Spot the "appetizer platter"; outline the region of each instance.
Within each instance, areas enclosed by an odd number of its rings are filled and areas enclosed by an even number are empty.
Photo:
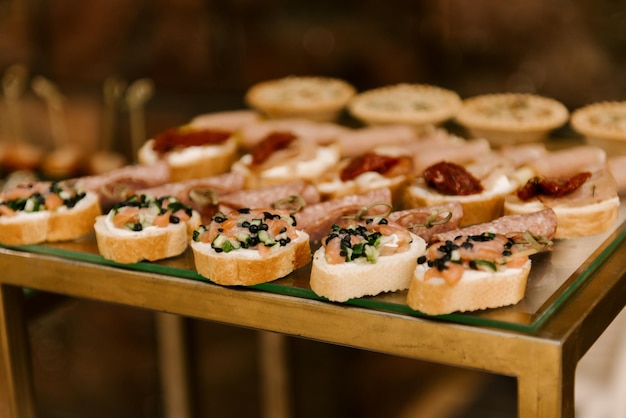
[[[252,87],[247,99],[254,110],[227,111],[197,116],[184,126],[174,127],[147,140],[138,150],[137,163],[99,174],[56,181],[31,181],[18,184],[0,193],[0,245],[17,250],[126,269],[155,273],[248,291],[259,291],[438,320],[524,331],[534,331],[583,284],[626,237],[626,209],[623,158],[610,155],[601,148],[578,140],[566,143],[557,139],[518,140],[524,125],[514,127],[513,139],[456,135],[440,124],[462,111],[463,104],[454,93],[429,86],[400,85],[361,94],[341,80],[290,78]],[[359,109],[356,119],[368,121],[356,128],[337,122],[337,114]],[[282,96],[307,109],[291,112],[263,100],[279,101]],[[544,110],[523,109],[524,123],[534,115],[545,116]],[[396,116],[410,107],[411,124]],[[509,99],[516,120],[521,101]],[[547,103],[524,96],[523,106]],[[564,109],[549,101],[560,110],[559,123],[565,123]],[[86,198],[97,204],[80,211]],[[495,116],[507,119],[501,103]],[[50,234],[53,227],[64,234]]]
[[[619,243],[626,239],[626,228],[622,225],[626,219],[626,205],[622,205],[620,211],[620,226],[609,232],[597,236],[575,239],[562,245],[556,245],[553,251],[537,258],[530,273],[524,299],[518,304],[501,308],[462,313],[454,313],[438,316],[437,320],[530,332],[536,329],[564,302],[571,297],[575,297],[575,292],[594,272]],[[210,280],[198,274],[194,266],[193,255],[189,249],[179,256],[163,260],[130,264],[122,264],[104,259],[98,252],[95,236],[89,235],[74,241],[10,247],[10,248],[37,254],[49,255],[120,268],[168,275],[185,279],[201,281],[211,283]],[[301,298],[320,300],[327,300],[311,290],[310,283],[311,263],[284,277],[271,282],[254,285],[241,289],[242,292],[248,289],[281,294]],[[344,302],[332,302],[412,316],[425,317],[429,316],[410,308],[406,301],[406,291],[379,294],[372,297],[355,298]]]

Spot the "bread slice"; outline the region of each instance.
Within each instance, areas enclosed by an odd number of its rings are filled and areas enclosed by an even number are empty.
[[[35,212],[19,211],[13,216],[0,216],[0,243],[7,245],[24,245],[37,244],[49,241],[67,241],[79,238],[92,232],[95,218],[102,213],[97,193],[87,192],[83,198],[78,201],[74,207],[68,208],[65,204],[53,210],[43,210]]]
[[[501,175],[501,179],[494,183],[493,187],[480,193],[460,196],[456,195],[447,195],[440,193],[436,190],[428,187],[421,177],[417,179],[405,189],[404,198],[404,208],[414,208],[427,206],[444,205],[453,202],[457,202],[461,204],[463,208],[463,216],[460,226],[462,227],[491,221],[503,215],[503,208],[505,197],[516,189],[516,184],[508,179],[505,175]]]
[[[456,312],[473,311],[516,304],[524,297],[529,273],[531,268],[530,258],[521,268],[509,268],[503,271],[494,272],[471,270],[466,270],[463,276],[456,284],[450,285],[442,278],[435,277],[424,281],[425,271],[431,268],[425,264],[418,265],[411,280],[406,303],[413,309],[429,315],[441,315]]]
[[[166,227],[159,227],[153,226],[137,232],[115,227],[107,220],[108,215],[99,216],[96,220],[94,227],[98,249],[101,255],[106,259],[125,264],[130,264],[142,261],[154,261],[180,255],[187,249],[190,239],[190,229],[199,222],[199,216],[195,211],[190,221],[176,224],[171,223]]]
[[[282,160],[277,164],[256,166],[252,163],[253,159],[252,154],[245,154],[231,166],[233,172],[241,174],[244,178],[245,188],[252,189],[275,186],[291,182],[299,179],[313,182],[327,171],[332,170],[340,160],[340,150],[338,145],[333,143],[323,146],[311,143],[309,138],[298,138],[297,153]]]
[[[298,237],[285,246],[277,246],[267,256],[262,256],[255,249],[239,249],[229,252],[217,252],[212,248],[211,244],[192,240],[191,245],[194,256],[195,267],[199,274],[220,285],[232,286],[236,285],[248,286],[272,281],[287,275],[296,269],[308,264],[311,258],[308,234],[302,231],[297,231]]]
[[[50,213],[48,220],[46,240],[50,242],[72,240],[86,235],[93,232],[93,227],[96,217],[101,215],[101,209],[98,197],[96,193],[90,192],[71,209],[64,207]]]
[[[325,258],[325,246],[321,247],[314,253],[310,281],[311,289],[318,295],[325,297],[331,301],[343,302],[353,298],[376,295],[380,293],[404,290],[408,288],[416,265],[416,259],[424,253],[426,245],[424,240],[416,235],[412,234],[412,241],[408,251],[388,256],[379,256],[375,263],[361,262],[351,262],[340,264],[329,264]]]
[[[367,152],[355,157],[342,159],[335,167],[325,172],[315,180],[315,184],[320,193],[323,200],[328,200],[350,195],[365,193],[375,189],[388,188],[392,193],[392,202],[395,207],[401,206],[403,201],[405,187],[409,184],[410,180],[414,175],[412,158],[407,156],[396,156],[373,152]]]
[[[25,245],[41,243],[46,241],[49,214],[48,212],[44,212],[22,213],[12,217],[4,216],[0,216],[0,243],[4,245]]]
[[[568,205],[566,201],[562,204],[554,204],[546,205],[537,199],[526,202],[520,200],[513,196],[507,198],[504,204],[504,211],[505,215],[521,214],[532,213],[549,207],[553,209],[557,218],[557,228],[555,236],[556,239],[564,239],[589,236],[599,234],[608,230],[614,225],[618,218],[620,200],[618,196],[597,202],[584,205]]]
[[[236,137],[232,136],[222,144],[183,147],[169,151],[160,156],[153,148],[154,139],[147,140],[138,151],[138,161],[144,165],[148,165],[153,164],[162,159],[167,163],[170,168],[171,181],[178,181],[208,177],[227,172],[236,158],[238,149]]]
[[[557,222],[557,228],[555,238],[562,239],[581,237],[598,234],[608,231],[617,222],[620,203],[620,199],[617,190],[617,185],[609,170],[604,168],[590,172],[591,176],[575,189],[561,196],[546,196],[541,194],[525,200],[520,199],[515,193],[506,197],[504,204],[504,211],[505,215],[514,214],[521,214],[535,212],[547,208],[552,208],[556,214]]]

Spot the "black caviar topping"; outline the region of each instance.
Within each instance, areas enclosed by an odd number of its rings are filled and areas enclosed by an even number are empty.
[[[215,215],[212,220],[217,223],[222,223],[226,221],[228,219],[225,216],[221,215]]]
[[[472,235],[468,236],[467,241],[472,240],[478,242],[484,242],[493,240],[495,238],[495,234],[493,233],[483,233],[479,235]]]
[[[464,241],[460,246],[460,247],[465,249],[469,249],[473,248],[474,244],[468,241]]]

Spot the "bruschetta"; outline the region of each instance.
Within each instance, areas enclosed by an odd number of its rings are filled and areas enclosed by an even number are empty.
[[[429,315],[441,315],[456,312],[473,311],[516,304],[524,297],[531,266],[529,255],[542,251],[552,245],[551,241],[545,241],[526,232],[513,235],[486,233],[471,235],[458,235],[452,240],[441,241],[430,245],[425,255],[418,258],[407,296],[407,304],[413,309]]]
[[[92,232],[93,223],[96,217],[102,213],[97,194],[83,191],[69,184],[61,182],[41,182],[33,181],[18,184],[13,188],[0,194],[0,243],[7,245],[20,245],[35,244],[50,241],[66,241],[79,238]]]
[[[160,161],[165,161],[170,167],[172,181],[178,181],[212,176],[227,172],[236,158],[238,149],[236,138],[231,131],[207,128],[203,129],[188,125],[184,125],[166,130],[145,142],[138,151],[137,158],[141,164],[150,165]]]
[[[353,298],[376,295],[385,292],[404,290],[408,288],[416,265],[416,259],[424,254],[426,246],[425,241],[405,228],[383,217],[374,217],[370,219],[347,221],[343,224],[334,224],[327,237],[322,240],[322,246],[314,252],[310,277],[310,288],[318,295],[326,298],[331,301],[343,302]]]
[[[125,264],[136,263],[142,261],[153,261],[173,257],[181,254],[187,249],[193,230],[200,224],[200,215],[195,211],[175,198],[170,196],[156,197],[142,194],[135,195],[116,205],[105,215],[97,217],[94,227],[98,249],[101,255],[106,259]]]
[[[507,171],[496,168],[481,178],[476,176],[464,165],[446,161],[441,161],[428,167],[421,176],[416,176],[404,191],[404,202],[405,208],[410,208],[446,204],[452,202],[459,202],[463,207],[463,217],[461,226],[487,222],[502,216],[505,196],[513,192],[517,186],[517,180],[508,175]]]
[[[208,225],[201,225],[194,231],[191,246],[194,256],[194,262],[197,272],[217,284],[229,286],[239,285],[246,286],[269,282],[286,276],[293,271],[309,263],[311,258],[308,234],[296,228],[295,218],[287,211],[275,209],[258,209],[242,208],[226,214],[218,212]]]
[[[533,254],[551,250],[557,227],[556,214],[550,208],[530,214],[504,216],[493,221],[444,232],[433,235],[425,255],[417,259],[417,264],[407,295],[407,304],[413,309],[429,315],[440,315],[460,311],[472,311],[516,304],[524,297]]]

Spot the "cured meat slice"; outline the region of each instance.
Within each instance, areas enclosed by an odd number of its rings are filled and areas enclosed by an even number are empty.
[[[218,205],[221,197],[241,190],[243,189],[244,179],[242,174],[230,172],[201,179],[195,179],[168,183],[158,186],[150,188],[137,190],[136,194],[146,194],[158,197],[165,196],[171,196],[175,197],[184,204],[189,206],[200,214],[203,222],[208,222],[218,209]]]
[[[555,212],[551,209],[545,209],[540,211],[527,214],[523,214],[507,215],[486,223],[478,224],[450,231],[435,234],[431,238],[430,242],[437,242],[449,240],[453,240],[457,235],[478,235],[484,233],[508,234],[528,231],[536,236],[541,236],[550,240],[554,238],[556,232],[557,220]]]
[[[433,235],[440,234],[450,230],[454,230],[459,228],[463,215],[463,206],[458,202],[452,202],[445,204],[421,207],[391,212],[388,218],[393,221],[407,228],[415,234],[423,238],[426,242],[430,241]]]
[[[303,230],[309,234],[311,243],[318,244],[322,238],[328,234],[332,225],[341,221],[346,216],[353,216],[363,209],[371,205],[376,205],[369,209],[368,214],[382,214],[389,211],[389,206],[384,205],[391,205],[392,197],[390,189],[386,188],[379,188],[366,193],[345,196],[338,198],[329,200],[312,205],[309,205],[294,215],[296,219],[298,228]]]
[[[305,180],[296,180],[287,183],[250,190],[242,190],[224,195],[219,198],[219,202],[220,210],[225,213],[242,208],[270,208],[276,203],[294,196],[299,196],[305,205],[314,204],[320,202],[320,196],[313,184]]]
[[[66,181],[85,191],[91,191],[97,193],[103,211],[109,210],[114,204],[122,201],[134,194],[136,190],[162,185],[170,181],[171,177],[171,172],[169,166],[163,162],[159,162],[149,165],[132,165],[113,170],[103,174],[82,177],[70,179]]]

